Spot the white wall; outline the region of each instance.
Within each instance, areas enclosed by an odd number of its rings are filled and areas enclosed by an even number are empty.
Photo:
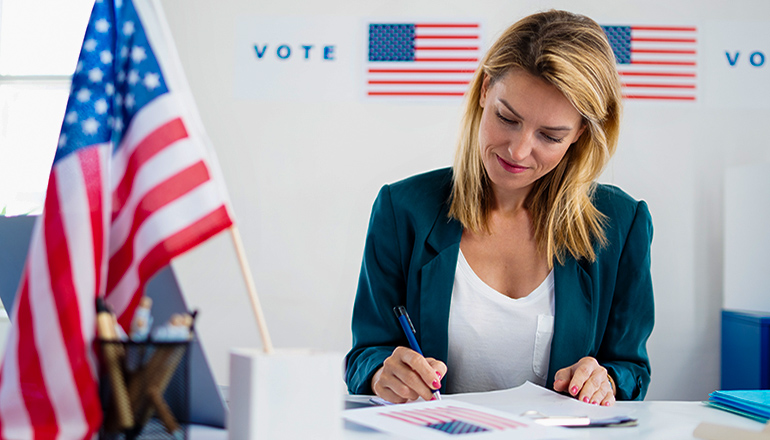
[[[482,20],[487,44],[505,27],[528,13],[553,7],[587,14],[603,24],[695,24],[699,26],[700,102],[675,104],[628,102],[619,151],[602,178],[649,202],[655,226],[652,261],[656,303],[656,326],[648,345],[654,376],[647,399],[701,400],[719,386],[719,313],[722,302],[723,181],[727,166],[770,160],[766,129],[769,113],[767,104],[724,103],[729,90],[713,100],[703,86],[715,69],[709,60],[723,60],[725,50],[770,50],[770,40],[757,38],[755,47],[734,47],[710,38],[723,20],[752,21],[770,19],[770,2],[763,0],[718,1],[620,0],[611,2],[596,0],[498,2],[494,1],[405,1],[373,2],[330,0],[322,2],[290,0],[268,2],[252,1],[163,0],[163,5],[204,124],[218,154],[275,347],[309,347],[347,352],[350,344],[350,318],[370,206],[380,186],[418,172],[451,164],[459,115],[459,102],[407,104],[370,103],[362,99],[317,100],[293,96],[286,90],[287,99],[239,99],[235,84],[236,24],[244,19],[350,17],[401,19],[474,17]],[[201,306],[200,326],[220,384],[227,382],[227,346],[260,345],[226,237],[222,238],[175,262],[175,270],[192,303]],[[762,67],[759,79],[770,80],[770,67]]]
[[[723,305],[725,309],[751,311],[765,313],[770,311],[770,296],[767,289],[770,284],[770,273],[767,269],[770,265],[770,254],[766,251],[770,246],[770,233],[766,233],[768,216],[770,216],[770,162],[760,162],[728,169],[726,174],[724,201],[725,206],[724,229],[725,244],[724,249],[725,262],[724,269],[724,290]]]

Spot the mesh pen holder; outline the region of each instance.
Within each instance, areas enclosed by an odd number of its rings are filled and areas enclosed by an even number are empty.
[[[100,395],[104,418],[99,438],[108,440],[157,439],[172,439],[179,440],[187,438],[187,422],[189,418],[189,349],[190,341],[172,342],[99,341],[102,357],[102,366],[100,374]]]

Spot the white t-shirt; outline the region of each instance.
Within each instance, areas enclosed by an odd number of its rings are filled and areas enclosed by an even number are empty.
[[[446,393],[477,392],[511,388],[528,381],[544,386],[547,378],[554,321],[554,276],[552,270],[540,286],[526,297],[515,299],[505,296],[482,281],[475,273],[460,252],[456,269],[449,316],[447,374],[451,379]]]

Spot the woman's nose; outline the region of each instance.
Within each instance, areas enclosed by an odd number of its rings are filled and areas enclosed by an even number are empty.
[[[532,150],[533,135],[530,133],[525,133],[523,132],[510,141],[508,149],[512,159],[518,161],[522,160],[529,156]]]

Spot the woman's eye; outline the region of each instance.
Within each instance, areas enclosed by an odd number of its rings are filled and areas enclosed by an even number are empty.
[[[551,143],[560,143],[562,142],[564,138],[556,138],[548,135],[544,133],[542,133],[542,135],[546,140],[547,141]]]
[[[496,116],[503,122],[507,124],[511,124],[511,125],[516,123],[516,121],[509,119],[504,116],[498,111],[496,111]]]

